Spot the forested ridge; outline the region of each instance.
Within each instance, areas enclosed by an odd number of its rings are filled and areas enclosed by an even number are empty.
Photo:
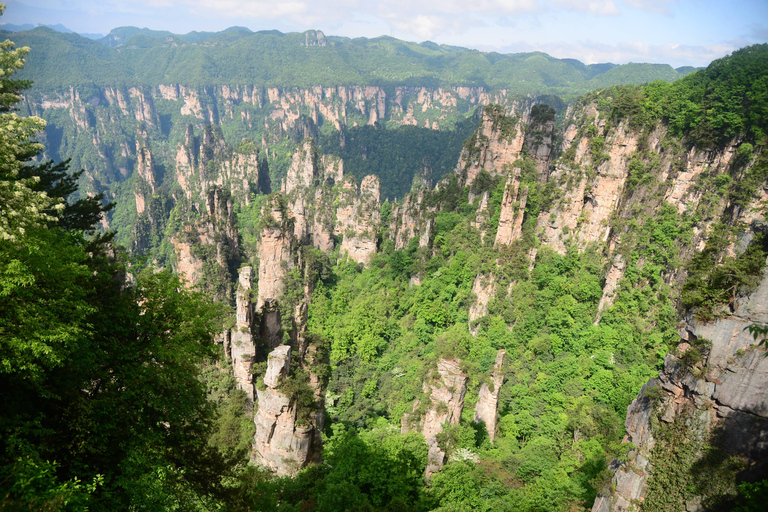
[[[179,152],[200,150],[190,174],[153,164],[145,149],[132,185],[111,196],[130,201],[130,206],[105,204],[103,195],[76,194],[82,171],[41,158],[45,147],[34,140],[44,121],[16,114],[20,97],[31,85],[20,75],[27,52],[6,41],[0,49],[0,393],[0,502],[4,510],[558,511],[590,509],[599,495],[611,495],[613,473],[638,450],[624,441],[626,411],[645,383],[665,369],[671,353],[684,373],[706,377],[707,339],[689,339],[690,348],[680,352],[680,321],[685,315],[710,322],[729,316],[762,283],[768,248],[764,198],[768,169],[768,45],[749,46],[677,81],[614,86],[587,93],[568,105],[536,99],[483,107],[447,135],[402,125],[384,136],[376,125],[307,130],[317,141],[293,133],[282,141],[285,172],[269,186],[269,162],[247,138],[233,150],[215,126],[179,145]],[[94,84],[101,64],[124,59],[126,84],[133,66],[161,53],[205,84],[222,71],[186,64],[220,45],[232,53],[282,51],[282,59],[302,59],[306,52],[345,53],[364,69],[386,52],[429,63],[424,74],[439,84],[471,79],[501,88],[520,78],[519,60],[579,74],[579,81],[558,80],[534,91],[576,95],[594,87],[598,71],[541,55],[497,56],[428,44],[327,38],[328,46],[301,46],[305,35],[231,30],[216,34],[112,33],[123,51],[39,28],[16,39],[34,47],[59,40],[69,43],[40,53],[62,65],[84,49],[104,59],[91,61]],[[656,427],[659,464],[652,474],[640,510],[683,510],[696,495],[708,510],[760,510],[768,488],[764,466],[692,435],[683,423]],[[321,428],[323,460],[281,477],[256,464],[254,414],[267,409],[265,390],[286,397],[297,428]],[[418,426],[456,404],[433,401],[438,391],[457,396],[440,365],[448,360],[466,380],[459,417],[441,425],[433,445],[445,454],[445,466],[424,478],[433,448]],[[277,240],[288,254],[270,263],[280,271],[280,294],[257,311],[251,304],[274,277],[257,272],[268,264],[264,247]],[[240,78],[284,85],[318,85],[331,76],[294,76],[237,66]],[[628,168],[606,221],[594,221],[613,168]],[[483,389],[498,396],[491,433],[474,412]],[[492,170],[492,148],[516,147],[513,162]],[[283,373],[272,375],[275,345],[292,347]],[[253,360],[234,357],[253,325],[256,348]],[[394,59],[382,69],[399,81],[408,81],[404,61]],[[113,225],[131,232],[106,231],[99,220],[114,208]],[[63,74],[44,87],[57,87],[83,79]],[[302,239],[297,225],[314,223],[312,238]],[[351,256],[364,243],[373,249],[364,261]],[[693,471],[703,450],[712,470]],[[317,248],[321,233],[329,229],[329,249]],[[614,268],[621,269],[611,294],[605,293]],[[344,77],[347,82],[369,84],[371,75]],[[227,161],[248,162],[241,177]],[[664,393],[657,388],[646,396],[658,405]],[[616,152],[633,143],[633,153],[618,158]],[[378,202],[379,184],[393,201]],[[574,196],[581,209],[569,225]],[[592,223],[607,234],[604,240],[590,231]],[[408,153],[409,142],[427,151]]]
[[[419,44],[402,41],[389,37],[351,39],[336,37],[325,37],[318,31],[285,34],[275,31],[254,32],[236,27],[217,33],[193,33],[182,35],[125,27],[114,31],[100,42],[72,34],[63,34],[44,27],[11,35],[17,42],[40,50],[29,57],[29,66],[35,69],[38,86],[46,90],[67,89],[71,86],[152,86],[176,83],[194,86],[230,85],[259,83],[269,87],[300,87],[345,85],[478,86],[509,89],[514,94],[560,94],[575,95],[609,84],[678,79],[693,68],[674,69],[662,64],[587,65],[572,59],[557,59],[540,52],[515,54],[488,53],[426,42]],[[77,69],[66,64],[78,61]]]

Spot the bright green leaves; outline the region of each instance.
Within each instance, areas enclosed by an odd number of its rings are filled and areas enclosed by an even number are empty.
[[[697,71],[671,84],[657,81],[643,87],[621,86],[611,90],[613,94],[611,117],[616,121],[628,119],[632,129],[651,125],[662,119],[667,122],[673,134],[686,137],[695,145],[702,147],[718,147],[740,134],[746,134],[748,138],[758,141],[768,134],[768,79],[768,45],[762,44],[743,48],[726,57],[712,62],[706,69]]]
[[[0,372],[19,379],[40,380],[45,372],[64,363],[83,337],[90,332],[88,317],[94,310],[89,292],[83,285],[90,273],[86,264],[87,258],[76,237],[59,231],[42,228],[35,231],[37,239],[24,238],[17,244],[0,244],[0,355]]]

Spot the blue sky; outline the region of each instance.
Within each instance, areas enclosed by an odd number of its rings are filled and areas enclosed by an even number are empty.
[[[587,63],[604,62],[649,62],[702,66],[743,46],[768,41],[768,1],[764,0],[351,0],[35,0],[10,1],[1,22],[13,24],[62,24],[79,33],[108,33],[112,28],[130,25],[182,33],[193,31],[218,31],[234,25],[245,26],[253,30],[277,29],[285,32],[319,28],[327,34],[352,37],[388,35],[415,42],[428,41],[506,53],[539,50],[560,58],[574,58]]]

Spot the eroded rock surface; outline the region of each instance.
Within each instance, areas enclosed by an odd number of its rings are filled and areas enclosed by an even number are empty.
[[[253,377],[251,372],[252,364],[255,360],[256,348],[252,331],[254,316],[253,306],[251,302],[252,280],[253,267],[247,266],[240,269],[236,297],[236,326],[230,331],[229,344],[229,349],[234,375],[239,389],[244,390],[252,402],[254,398]]]
[[[423,384],[424,392],[428,398],[427,409],[419,420],[418,427],[412,425],[413,417],[407,414],[403,416],[401,429],[404,433],[415,428],[423,434],[429,448],[428,461],[424,476],[428,479],[446,463],[446,452],[439,446],[438,436],[443,430],[443,424],[455,425],[459,422],[463,409],[468,377],[461,369],[459,359],[442,359],[438,361],[437,370],[439,377],[428,380]],[[418,403],[414,405],[414,410],[418,409]]]
[[[288,377],[288,369],[290,365],[291,351],[290,346],[279,346],[269,354],[267,370],[264,379],[264,389],[257,389],[258,407],[254,419],[256,430],[254,442],[258,462],[274,471],[280,476],[293,475],[300,469],[308,464],[314,455],[312,448],[313,442],[312,429],[310,425],[297,424],[297,411],[290,398],[281,391],[280,387]]]
[[[475,407],[474,419],[475,423],[484,422],[490,440],[493,442],[495,438],[498,419],[498,405],[499,395],[504,379],[503,363],[506,352],[503,349],[498,351],[489,385],[489,382],[483,382],[480,388],[478,400]]]
[[[648,382],[628,410],[626,426],[629,439],[637,449],[630,453],[630,460],[616,470],[613,479],[613,491],[610,495],[598,497],[592,511],[630,511],[638,501],[642,501],[649,480],[654,474],[652,453],[655,443],[651,419],[654,414],[664,423],[679,421],[684,415],[695,428],[695,435],[718,444],[726,453],[739,456],[749,463],[764,461],[768,453],[768,358],[764,349],[758,346],[746,327],[750,325],[768,326],[768,274],[764,273],[760,286],[750,295],[742,299],[734,312],[730,315],[712,322],[705,322],[689,316],[681,331],[681,342],[677,350],[678,354],[699,348],[703,339],[711,341],[711,348],[705,351],[703,361],[692,369],[683,366],[678,356],[666,355],[664,369],[659,372],[659,378]],[[662,395],[656,405],[647,397],[649,388]]]

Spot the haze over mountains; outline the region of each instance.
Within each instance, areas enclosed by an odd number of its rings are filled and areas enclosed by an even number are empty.
[[[276,31],[254,32],[242,27],[233,27],[221,32],[192,32],[184,35],[122,26],[96,42],[73,34],[39,28],[13,35],[18,44],[37,48],[29,57],[24,75],[35,79],[39,87],[51,87],[91,82],[98,84],[119,81],[152,85],[172,81],[195,82],[208,85],[229,82],[244,83],[255,82],[284,86],[373,84],[398,83],[416,85],[478,85],[504,88],[515,93],[548,93],[572,95],[619,83],[641,83],[659,79],[672,81],[692,71],[692,67],[673,68],[662,64],[601,64],[585,65],[575,59],[556,59],[542,53],[512,54],[489,53],[426,42],[419,44],[402,41],[385,36],[372,39],[352,39],[325,35],[319,31],[284,34]],[[79,62],[76,72],[59,67],[70,62]]]

